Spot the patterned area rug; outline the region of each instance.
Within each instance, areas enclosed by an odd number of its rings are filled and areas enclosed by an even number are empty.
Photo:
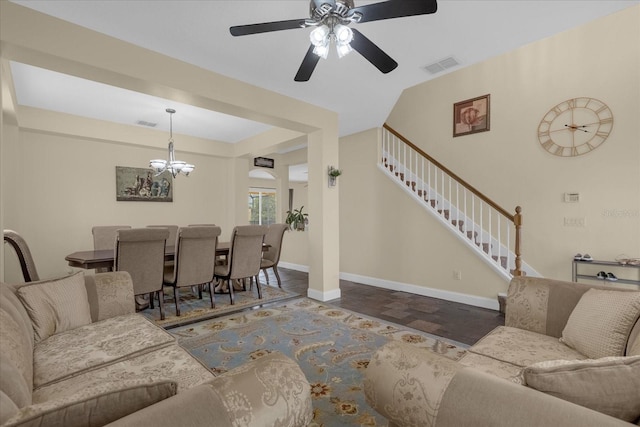
[[[305,298],[299,298],[262,309],[244,312],[170,330],[182,346],[217,374],[223,373],[240,365],[274,351],[279,351],[296,360],[311,384],[314,409],[314,420],[311,426],[388,426],[387,421],[366,404],[362,387],[362,374],[375,350],[390,340],[400,340],[436,352],[454,360],[460,359],[468,346],[377,319],[368,317],[337,307]]]
[[[235,304],[231,305],[229,294],[214,294],[215,308],[211,309],[210,297],[208,291],[203,292],[203,298],[199,299],[197,294],[186,288],[180,290],[179,299],[181,316],[176,316],[173,288],[165,287],[165,297],[164,302],[165,320],[160,320],[160,312],[156,301],[153,309],[148,308],[140,312],[158,325],[168,329],[182,325],[191,324],[223,315],[268,303],[284,300],[300,296],[298,294],[279,288],[262,284],[262,299],[258,299],[257,291],[254,286],[252,291],[235,291]]]

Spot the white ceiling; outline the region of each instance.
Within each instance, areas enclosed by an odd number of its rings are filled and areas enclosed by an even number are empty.
[[[309,45],[308,29],[290,30],[233,38],[227,28],[237,25],[308,17],[308,0],[271,1],[267,0],[123,0],[12,0],[17,3],[131,43],[258,86],[332,110],[339,113],[341,136],[381,126],[404,89],[463,67],[467,66],[639,3],[640,0],[617,1],[613,0],[439,0],[436,14],[364,23],[356,27],[398,62],[398,68],[385,76],[355,52],[339,60],[333,51],[327,60],[321,60],[309,82],[294,82],[293,78]],[[161,99],[12,62],[12,72],[19,104],[122,123],[134,124],[141,120],[157,123],[157,129],[168,130],[167,107],[175,108],[174,132],[233,143],[265,130],[265,125]],[[423,67],[451,56],[461,64],[437,75],[430,75]],[[356,0],[356,5],[375,3]]]

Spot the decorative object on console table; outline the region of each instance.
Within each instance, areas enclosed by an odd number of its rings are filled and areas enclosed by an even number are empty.
[[[169,202],[173,202],[173,195],[172,174],[166,171],[155,177],[152,169],[116,166],[116,201],[142,201]]]
[[[302,212],[304,205],[300,209],[296,209],[292,211],[291,210],[287,211],[287,216],[285,221],[290,227],[290,229],[300,231],[304,231],[305,227],[308,222],[308,214]]]
[[[490,130],[490,93],[479,97],[459,102],[454,104],[453,115],[453,137],[471,134]]]
[[[334,166],[329,166],[328,169],[328,181],[329,187],[332,187],[336,185],[336,181],[337,177],[341,175],[342,173],[343,172],[339,169],[332,167]]]

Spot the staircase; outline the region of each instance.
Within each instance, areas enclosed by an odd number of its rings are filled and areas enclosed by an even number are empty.
[[[400,186],[413,198],[439,220],[492,267],[497,272],[508,280],[513,276],[525,275],[520,252],[520,243],[522,219],[520,206],[515,208],[515,213],[511,214],[467,183],[390,127],[386,123],[382,130],[379,167],[386,175]]]

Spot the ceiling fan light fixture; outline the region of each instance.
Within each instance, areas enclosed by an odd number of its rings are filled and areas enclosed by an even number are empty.
[[[327,59],[329,50],[329,45],[328,43],[324,45],[318,45],[314,47],[313,52],[315,54],[320,57],[324,59]]]
[[[350,53],[354,49],[350,46],[351,45],[347,43],[345,44],[337,44],[336,47],[337,53],[339,58],[341,58],[345,56]]]
[[[328,46],[329,42],[330,28],[326,25],[321,25],[312,30],[310,34],[310,40],[313,45],[317,47],[322,46]]]
[[[336,43],[339,45],[349,44],[353,39],[353,31],[347,26],[339,24],[334,27],[334,32],[336,39]]]

